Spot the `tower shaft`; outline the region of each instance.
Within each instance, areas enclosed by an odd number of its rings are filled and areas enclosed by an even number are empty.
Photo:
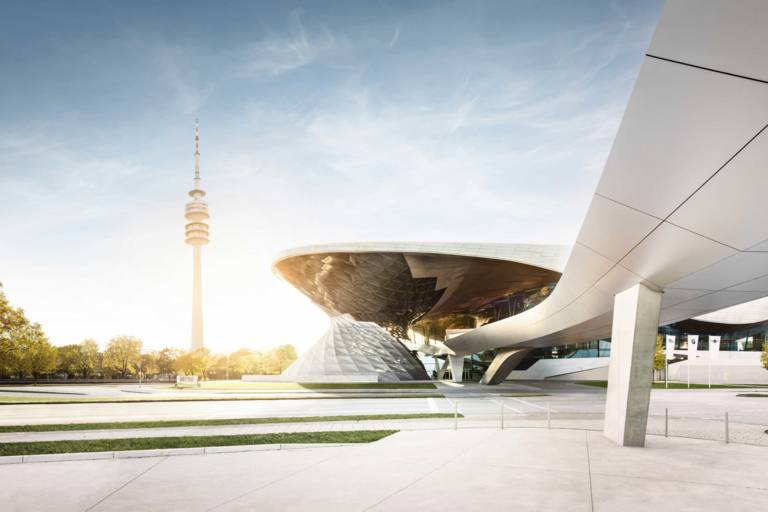
[[[190,348],[192,351],[203,348],[203,326],[202,281],[202,247],[198,245],[193,247],[193,283],[192,316],[191,343]]]

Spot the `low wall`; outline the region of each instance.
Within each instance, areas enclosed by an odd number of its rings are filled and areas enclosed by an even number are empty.
[[[768,370],[762,367],[760,359],[761,352],[720,352],[717,359],[710,360],[706,351],[702,351],[694,359],[673,364],[669,366],[669,380],[687,382],[689,370],[691,383],[700,384],[706,384],[710,382],[714,384],[768,384]]]
[[[761,352],[722,351],[718,353],[717,359],[710,360],[708,351],[699,351],[696,355],[696,359],[669,364],[669,381],[688,382],[688,369],[690,364],[691,383],[701,384],[768,384],[768,370],[763,368],[760,360]],[[609,357],[598,358],[541,359],[526,370],[510,372],[506,380],[607,380]],[[674,351],[678,353],[687,355],[687,351]]]
[[[540,359],[526,370],[512,370],[506,380],[543,380],[547,379],[566,380],[607,380],[609,357],[600,358],[575,358],[553,359]]]

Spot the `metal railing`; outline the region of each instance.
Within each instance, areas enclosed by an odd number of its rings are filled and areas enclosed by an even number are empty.
[[[561,429],[599,431],[603,430],[604,412],[595,412],[555,409],[549,401],[540,405],[541,410],[530,412],[511,412],[503,398],[491,399],[450,399],[453,406],[450,425],[441,420],[426,420],[422,422],[410,421],[402,428],[412,430],[449,428],[453,430],[480,428],[506,430],[521,428]],[[663,413],[656,412],[648,415],[647,434],[652,436],[675,437],[764,446],[768,446],[768,425],[746,420],[735,421],[728,410],[716,415],[706,414],[699,416],[688,414],[676,414],[668,408],[664,408]],[[478,403],[491,401],[497,404],[480,412],[476,411]]]

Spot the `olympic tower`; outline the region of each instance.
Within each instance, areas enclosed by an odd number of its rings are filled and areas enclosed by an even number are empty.
[[[191,350],[203,349],[203,343],[202,279],[201,256],[202,246],[209,243],[209,211],[208,206],[204,199],[206,193],[201,187],[200,168],[199,161],[200,157],[199,148],[199,127],[197,119],[195,125],[195,168],[193,189],[188,192],[192,200],[186,204],[185,218],[188,222],[185,226],[185,242],[193,247],[193,284],[192,309]]]

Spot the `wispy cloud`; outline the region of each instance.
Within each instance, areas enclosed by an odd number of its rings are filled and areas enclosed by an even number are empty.
[[[325,30],[315,36],[310,36],[302,23],[303,10],[297,9],[290,13],[289,20],[290,34],[286,36],[272,36],[254,43],[246,50],[246,72],[258,76],[262,75],[276,77],[308,65],[316,61],[321,55],[334,49],[338,43],[329,31]]]
[[[394,47],[397,43],[400,37],[401,27],[400,25],[397,25],[391,38],[388,45],[390,49],[394,48]]]
[[[456,110],[454,119],[449,129],[449,133],[453,134],[461,128],[477,103],[480,96],[476,96],[461,104]]]

